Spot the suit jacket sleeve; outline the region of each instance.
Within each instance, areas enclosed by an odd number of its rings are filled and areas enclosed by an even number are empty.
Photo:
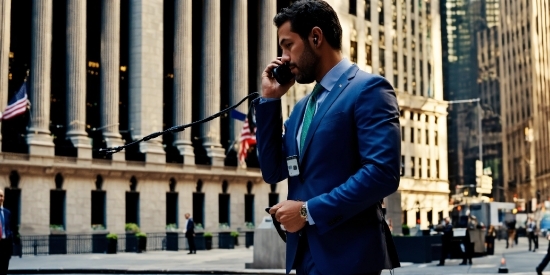
[[[194,221],[191,219],[189,219],[189,222],[187,224],[187,231],[190,232],[194,232]]]
[[[399,110],[395,93],[389,83],[381,77],[371,77],[365,84],[355,100],[354,107],[355,128],[361,165],[357,172],[346,181],[328,193],[324,193],[309,200],[308,205],[309,211],[314,220],[319,234],[323,234],[358,214],[397,190],[400,178],[400,147],[401,143],[399,119]]]
[[[273,184],[280,182],[288,177],[288,171],[286,163],[286,150],[283,142],[284,138],[282,124],[281,100],[272,100],[260,104],[258,98],[254,102],[256,113],[256,136],[259,155],[259,160],[263,179],[268,183]]]

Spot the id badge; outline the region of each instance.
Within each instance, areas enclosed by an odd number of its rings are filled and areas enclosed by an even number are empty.
[[[293,156],[287,157],[287,162],[288,174],[291,178],[292,177],[300,175],[299,167],[298,162],[298,156],[294,155],[296,156]]]

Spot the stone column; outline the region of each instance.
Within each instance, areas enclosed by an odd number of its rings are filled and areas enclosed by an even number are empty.
[[[266,66],[271,63],[271,61],[277,57],[277,29],[273,23],[273,19],[276,14],[277,1],[267,0],[259,0],[259,15],[258,42],[259,42],[258,49],[258,62],[257,85],[257,91],[261,93],[261,75]]]
[[[8,98],[8,84],[9,64],[10,42],[10,36],[11,4],[11,0],[0,0],[0,112],[4,111],[7,104]],[[1,131],[0,133],[0,149],[2,140]],[[2,125],[0,119],[0,130]]]
[[[51,70],[52,42],[52,20],[53,6],[52,0],[33,0],[32,23],[32,37],[30,83],[29,88],[30,92],[31,112],[30,124],[28,129],[27,140],[30,155],[50,156],[54,156],[54,143],[49,131],[50,115]]]
[[[100,93],[100,102],[101,112],[100,125],[107,147],[119,146],[124,144],[119,133],[119,108],[120,50],[120,0],[103,0],[102,11],[101,36],[100,76],[101,80]],[[125,161],[125,154],[122,152],[117,154],[112,154],[112,160]]]
[[[230,76],[230,89],[229,96],[231,105],[235,104],[248,94],[248,35],[247,4],[247,0],[233,0],[232,7],[232,14],[230,24],[230,66],[229,70]],[[243,122],[234,119],[230,119],[230,131],[231,135],[230,139],[235,142],[238,142],[242,128]],[[248,113],[248,106],[245,101],[237,110],[246,114]],[[237,151],[238,146],[232,147]]]
[[[202,59],[201,73],[202,77],[201,90],[201,103],[202,107],[200,112],[201,118],[205,118],[219,111],[220,107],[220,32],[220,4],[219,0],[203,0],[203,18]],[[217,119],[201,125],[202,143],[211,161],[211,166],[224,166],[225,153],[220,143],[220,120]]]
[[[192,122],[192,33],[192,1],[188,0],[175,0],[175,6],[174,47],[174,78],[173,89],[174,93],[173,112],[175,125],[187,124]],[[189,129],[175,134],[174,143],[183,157],[184,164],[194,164],[195,162],[191,138],[191,132]]]
[[[129,4],[130,10],[129,73],[129,123],[132,139],[137,140],[151,133],[161,131],[163,120],[163,43],[162,35],[163,31],[163,0],[131,0]],[[140,151],[146,155],[146,163],[165,163],[165,154],[160,137],[140,144]]]
[[[82,158],[91,159],[91,140],[87,137],[86,126],[86,1],[80,0],[67,0],[66,43],[66,97],[67,101],[66,108],[66,126],[67,130],[66,135],[71,141],[73,145],[77,150],[77,157]]]

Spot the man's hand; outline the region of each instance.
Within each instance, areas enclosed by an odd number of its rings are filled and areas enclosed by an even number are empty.
[[[281,58],[277,58],[270,63],[265,69],[262,74],[262,82],[261,86],[262,90],[262,98],[281,98],[285,94],[286,94],[289,89],[295,82],[294,78],[288,83],[284,85],[280,85],[275,79],[272,75],[272,71],[277,67],[284,64],[280,59]]]
[[[293,201],[287,200],[274,205],[270,210],[270,214],[275,214],[276,220],[280,222],[288,232],[293,233],[298,231],[304,227],[306,223],[305,219],[301,217],[300,212],[301,208],[304,203],[299,201]]]

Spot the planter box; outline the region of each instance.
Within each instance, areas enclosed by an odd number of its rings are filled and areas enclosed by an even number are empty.
[[[108,246],[106,235],[108,234],[104,233],[100,233],[102,234],[93,234],[92,237],[92,253],[105,253],[107,250],[107,244]]]
[[[201,233],[195,233],[195,241],[196,249],[199,250],[206,250],[206,241],[204,235],[203,237],[203,232],[199,232]],[[209,238],[210,240],[210,249],[211,247],[211,238]]]
[[[254,245],[254,232],[252,231],[250,232],[245,232],[245,247],[248,248]]]
[[[235,238],[232,236],[231,236],[229,232],[220,232],[218,235],[219,243],[219,247],[217,248],[224,249],[234,249],[234,244]]]
[[[167,232],[166,235],[166,250],[169,251],[178,251],[179,249],[179,233],[177,232]]]
[[[147,237],[137,237],[138,246],[137,247],[137,253],[141,253],[145,251],[146,251],[147,241]]]
[[[125,252],[137,252],[138,248],[138,241],[136,235],[135,237],[135,233],[126,233],[126,239],[125,241],[126,245]]]
[[[118,242],[117,239],[107,239],[107,244],[108,242],[107,249],[107,254],[116,254],[118,246],[117,247]]]
[[[409,237],[401,236],[395,236],[393,237],[398,254],[400,262],[425,263],[429,263],[435,259],[439,259],[440,253],[435,255],[433,246],[439,247],[435,248],[436,252],[439,251],[441,243],[441,236],[413,236]]]
[[[67,236],[64,234],[53,234],[49,235],[49,253],[50,255],[61,254],[67,254]]]

